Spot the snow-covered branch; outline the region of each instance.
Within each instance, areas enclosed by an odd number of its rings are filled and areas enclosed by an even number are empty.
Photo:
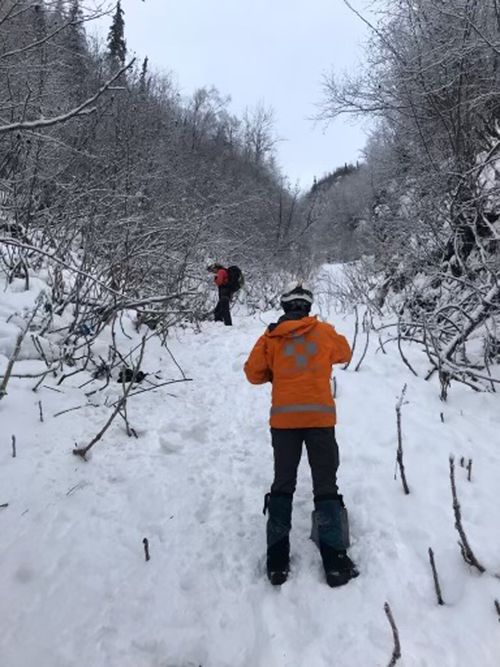
[[[18,130],[33,130],[50,127],[67,122],[73,118],[91,114],[97,112],[97,107],[91,107],[113,84],[125,72],[134,65],[135,57],[131,61],[121,68],[104,84],[99,89],[94,95],[67,112],[51,118],[41,118],[31,121],[20,121],[4,125],[0,125],[0,135]]]

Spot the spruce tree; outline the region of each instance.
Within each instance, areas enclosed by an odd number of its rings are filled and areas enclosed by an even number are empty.
[[[141,95],[145,95],[147,91],[149,86],[148,75],[148,57],[146,56],[143,61],[141,69],[139,84],[139,91]]]
[[[88,95],[87,84],[89,72],[89,65],[88,60],[89,56],[85,31],[83,27],[84,19],[83,12],[80,6],[80,0],[72,0],[68,16],[70,23],[63,36],[63,44],[65,52],[65,57],[66,65],[65,69],[67,84],[70,91],[71,99],[71,104],[77,104],[82,102]]]
[[[108,35],[108,53],[111,61],[123,66],[125,62],[127,49],[124,34],[124,12],[121,7],[121,2],[118,0],[110,29]]]

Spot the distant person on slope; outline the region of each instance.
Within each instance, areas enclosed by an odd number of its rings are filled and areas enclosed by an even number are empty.
[[[231,266],[227,268],[217,263],[208,266],[207,270],[214,274],[214,281],[218,289],[218,302],[214,310],[214,321],[223,321],[226,326],[232,326],[232,320],[230,310],[230,305],[231,299],[243,284],[243,276],[241,270],[236,266]]]
[[[289,570],[289,534],[291,527],[292,502],[297,480],[297,471],[304,441],[312,474],[315,510],[313,514],[313,536],[319,547],[328,584],[333,587],[345,584],[359,573],[347,554],[348,540],[347,515],[342,497],[338,492],[336,477],[339,461],[338,448],[335,436],[336,415],[330,380],[333,364],[350,361],[351,350],[345,337],[337,333],[334,327],[309,315],[313,299],[313,293],[298,283],[281,296],[281,305],[285,313],[275,324],[271,324],[255,345],[244,367],[247,378],[252,384],[272,383],[271,434],[274,453],[274,479],[270,492],[265,497],[264,511],[268,510],[267,533],[267,574],[272,585],[280,585],[286,581]]]

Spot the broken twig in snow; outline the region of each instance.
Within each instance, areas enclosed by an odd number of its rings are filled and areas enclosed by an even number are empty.
[[[148,561],[150,560],[149,546],[149,542],[147,538],[144,538],[143,541],[145,556],[145,560]]]
[[[15,458],[16,458],[17,453],[16,444],[16,439],[15,435],[13,435],[11,436],[12,442],[12,457]]]
[[[354,370],[357,372],[360,368],[363,361],[367,353],[369,346],[370,337],[370,333],[372,326],[372,321],[368,310],[366,310],[363,317],[363,329],[366,335],[365,345],[361,356]]]
[[[342,367],[345,371],[349,366],[352,360],[356,346],[357,339],[359,327],[359,316],[357,307],[356,305],[354,309],[355,311],[355,328],[353,342],[351,348],[351,359]]]
[[[471,482],[472,466],[472,459],[469,459],[467,467],[467,479],[470,483]]]
[[[399,634],[390,606],[387,601],[384,605],[384,609],[392,630],[394,642],[394,647],[390,662],[388,663],[388,667],[394,667],[396,663],[401,657],[401,648],[400,643]]]
[[[395,407],[397,419],[397,426],[398,444],[396,460],[400,470],[401,480],[403,488],[405,494],[408,495],[410,491],[406,478],[405,469],[403,459],[402,433],[401,420],[401,408],[404,403],[404,399],[406,392],[407,386],[405,383],[400,397]]]
[[[418,377],[418,374],[411,365],[406,357],[403,352],[402,345],[401,320],[399,320],[397,324],[397,338],[398,348],[400,355],[402,359],[405,364],[413,374]]]
[[[435,563],[433,550],[429,546],[428,553],[433,575],[434,585],[436,593],[437,600],[439,605],[445,605],[444,601],[442,597],[440,585],[437,571]]]
[[[486,570],[479,562],[475,556],[468,542],[462,523],[461,511],[456,489],[455,474],[454,457],[450,455],[449,462],[451,487],[455,520],[455,525],[460,537],[459,544],[462,556],[466,563],[477,569],[482,575]]]

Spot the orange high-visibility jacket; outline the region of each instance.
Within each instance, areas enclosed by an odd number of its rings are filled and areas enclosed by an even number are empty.
[[[336,414],[330,379],[333,364],[348,362],[351,357],[351,350],[346,338],[335,331],[334,327],[329,324],[318,321],[316,317],[307,316],[301,319],[283,321],[260,337],[251,352],[244,368],[248,380],[253,384],[272,382],[272,404],[270,422],[272,428],[332,427],[336,422]]]

